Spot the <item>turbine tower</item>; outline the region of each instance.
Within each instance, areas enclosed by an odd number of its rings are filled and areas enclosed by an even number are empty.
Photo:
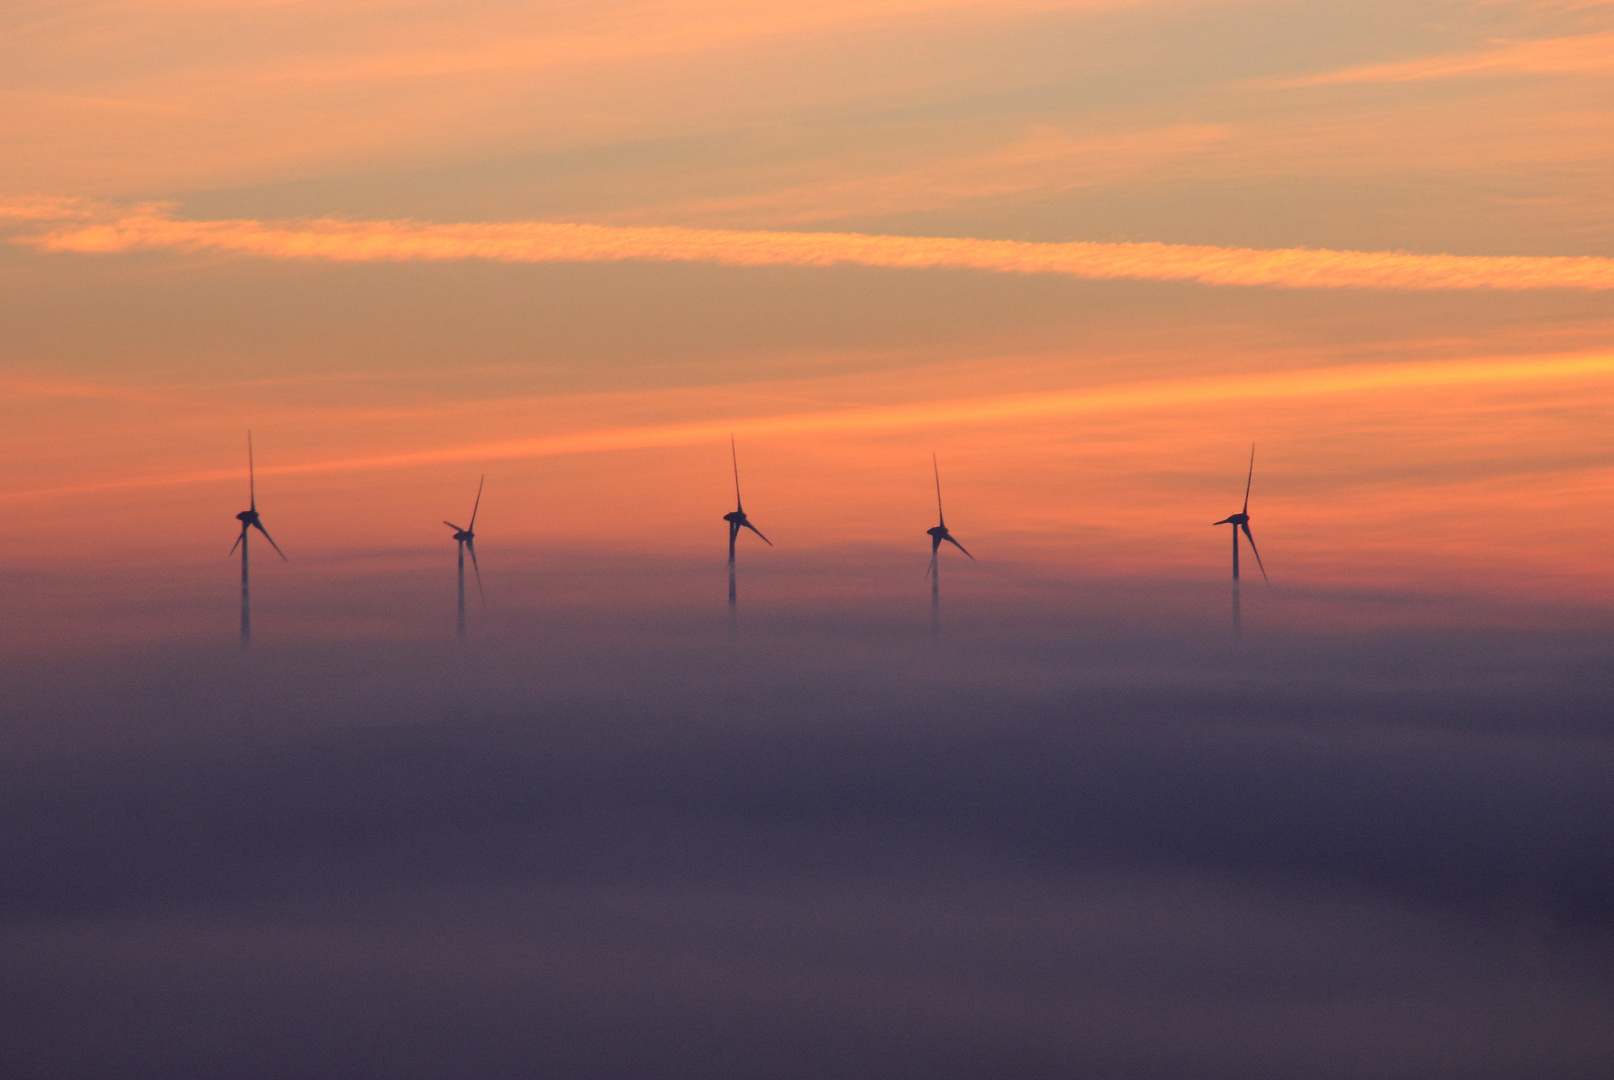
[[[231,555],[239,546],[241,553],[241,604],[240,633],[241,645],[243,649],[249,646],[251,637],[250,610],[248,535],[250,529],[256,528],[285,561],[286,557],[261,523],[255,502],[255,472],[253,458],[251,431],[248,435],[249,461],[249,509],[235,515],[242,525],[236,542],[230,551]]]
[[[731,460],[733,467],[736,492],[736,510],[724,515],[724,519],[729,525],[728,550],[728,599],[730,611],[731,632],[733,631],[737,600],[735,561],[736,540],[742,528],[749,529],[761,538],[769,546],[774,546],[748,519],[741,500],[737,464],[737,453],[733,437],[731,434]]]
[[[945,524],[939,480],[939,464],[933,451],[933,471],[935,480],[938,508],[938,525],[926,530],[932,541],[932,556],[927,573],[932,585],[932,633],[939,632],[939,547],[943,541],[950,543],[974,561],[974,557],[951,535]]]
[[[464,567],[467,550],[470,554],[478,588],[483,604],[486,604],[474,547],[474,526],[485,481],[485,473],[481,478],[469,525],[463,528],[445,520],[444,524],[455,531],[453,536],[458,546],[457,574],[458,586],[457,629],[459,639],[463,641],[466,636]]]
[[[1239,533],[1242,531],[1256,557],[1264,580],[1269,581],[1249,526],[1248,507],[1253,474],[1254,443],[1252,445],[1251,455],[1243,506],[1239,512],[1213,524],[1217,526],[1225,524],[1232,526],[1232,616],[1234,637],[1239,637],[1241,630],[1239,583]]]

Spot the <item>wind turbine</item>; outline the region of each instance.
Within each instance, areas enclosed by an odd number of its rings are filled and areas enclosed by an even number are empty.
[[[769,546],[774,546],[748,519],[741,500],[737,464],[737,453],[733,437],[731,434],[731,460],[733,465],[736,493],[736,510],[724,515],[724,519],[729,525],[728,554],[728,597],[731,621],[731,632],[734,628],[734,618],[737,600],[735,565],[735,552],[737,536],[742,528],[749,529],[761,538]]]
[[[454,537],[458,545],[457,578],[458,582],[458,609],[457,628],[459,640],[466,638],[464,565],[466,552],[470,553],[479,593],[484,604],[486,603],[474,547],[474,525],[485,480],[485,473],[481,478],[469,526],[463,528],[445,520],[444,524],[455,530]]]
[[[1249,526],[1248,506],[1253,474],[1254,445],[1253,442],[1244,501],[1241,511],[1213,524],[1217,526],[1227,524],[1232,526],[1232,601],[1233,627],[1235,638],[1240,634],[1239,561],[1239,534],[1241,529],[1255,555],[1264,580],[1269,581]]]
[[[251,643],[248,535],[250,529],[256,528],[285,561],[286,557],[261,523],[255,502],[255,472],[253,458],[251,431],[248,435],[249,459],[249,509],[235,515],[241,523],[241,529],[236,542],[229,551],[232,555],[238,546],[241,551],[241,608],[240,635],[242,649]]]
[[[933,451],[933,471],[935,479],[938,507],[938,525],[926,530],[932,541],[932,556],[927,573],[932,585],[932,632],[939,630],[939,547],[944,540],[956,547],[974,562],[974,557],[951,535],[945,524],[939,480],[939,467]]]

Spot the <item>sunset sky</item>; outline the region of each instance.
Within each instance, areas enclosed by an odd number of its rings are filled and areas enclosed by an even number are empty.
[[[201,881],[235,882],[236,851],[172,839],[194,818],[379,869],[361,890],[471,889],[469,906],[437,896],[396,925],[425,920],[422,1002],[454,984],[452,934],[433,903],[543,953],[500,905],[533,884],[516,869],[417,872],[414,814],[466,824],[468,850],[568,850],[548,807],[459,814],[478,789],[430,771],[444,761],[505,762],[512,777],[575,755],[597,793],[688,791],[689,866],[729,868],[663,905],[665,880],[599,902],[618,882],[586,859],[579,939],[611,941],[615,967],[573,958],[588,992],[607,1002],[670,955],[711,957],[707,886],[771,902],[777,823],[843,922],[797,945],[824,963],[804,1016],[840,1015],[842,934],[903,941],[944,974],[871,996],[916,1031],[987,1031],[1044,1048],[1048,1076],[1596,1076],[1614,1025],[1614,3],[1599,0],[10,0],[0,5],[0,669],[9,721],[0,762],[22,791],[0,811],[38,892],[0,890],[0,947],[45,987],[62,963],[90,1003],[109,990],[92,958],[107,940],[131,971],[167,971],[154,941],[210,958],[203,924],[171,913],[218,900]],[[992,907],[1018,873],[1040,882],[993,941],[1074,907],[1125,923],[1129,897],[1171,926],[1118,960],[1128,1006],[1099,975],[1059,999],[1098,1025],[1069,1047],[1061,1018],[936,988],[992,951],[954,955],[892,930],[921,909],[938,942],[957,808],[934,809],[909,774],[978,792],[991,855],[957,857]],[[1173,1040],[1152,1059],[1159,943],[1216,925],[1209,967],[1241,972],[1238,941],[1293,933],[1300,992],[1356,997],[1334,1021],[1239,1012],[1237,992],[1170,1013]],[[262,974],[264,904],[309,933],[262,1000],[297,1001],[300,978],[327,988],[324,870],[305,911],[273,885],[219,885],[221,964]],[[904,862],[867,895],[812,862],[839,806],[788,766],[755,780],[746,739],[780,739],[821,754],[876,860]],[[258,668],[234,667],[238,564],[228,556],[255,446],[258,509],[289,561],[253,547]],[[723,513],[731,508],[734,437],[748,512],[776,546],[741,537],[746,663],[724,651]],[[471,622],[484,653],[452,650],[453,540],[485,473],[476,543],[490,603]],[[1271,586],[1246,562],[1242,675],[1228,657],[1228,535],[1254,445],[1251,521]],[[1036,790],[1056,759],[1094,784],[1049,796],[1094,831],[1054,856],[1038,846],[1044,823],[992,776]],[[979,561],[943,552],[951,660],[926,652],[935,453],[949,525]],[[106,892],[52,854],[151,848],[147,871],[108,870]],[[710,1006],[743,1031],[748,1018],[706,966],[665,1031]],[[15,1075],[52,1074],[48,1032],[82,1023],[47,1002]],[[1384,1001],[1438,1002],[1411,1029],[1452,1050],[1436,1071]],[[166,1076],[249,1074],[174,1048]],[[1099,888],[1039,874],[1087,873],[1094,851],[1124,870]],[[569,1058],[575,1075],[633,1076],[635,1066]],[[373,761],[424,775],[417,805]],[[375,797],[373,832],[349,823],[346,798]],[[676,931],[651,946],[598,915]],[[795,990],[757,989],[773,1018],[792,1015]],[[1341,975],[1339,956],[1393,956],[1371,974]],[[1002,976],[1036,1002],[1039,959]],[[1438,822],[1406,841],[1385,806]],[[1552,983],[1571,1004],[1538,1016],[1533,987]],[[1272,821],[1311,823],[1334,839],[1263,832]],[[462,1070],[463,1053],[409,1075],[501,1076]],[[1519,813],[1506,842],[1466,824]],[[1594,926],[1572,948],[1530,927]],[[1110,803],[1104,768],[1138,781]],[[1470,1030],[1508,1031],[1493,1059]],[[1432,885],[1416,867],[1469,860]]]
[[[1614,6],[1599,3],[833,2],[802,11],[739,3],[126,2],[10,4],[0,34],[0,269],[7,410],[1,551],[13,566],[163,561],[228,578],[214,553],[241,498],[244,431],[256,431],[266,519],[301,557],[445,546],[440,524],[489,473],[484,551],[529,554],[553,547],[721,555],[727,434],[739,438],[754,517],[771,526],[783,560],[848,544],[924,550],[930,450],[941,455],[957,531],[990,560],[1081,576],[1223,574],[1226,543],[1206,526],[1236,508],[1249,444],[1258,444],[1253,520],[1280,583],[1614,599],[1606,539],[1614,530],[1614,264],[1607,196],[1614,168]]]

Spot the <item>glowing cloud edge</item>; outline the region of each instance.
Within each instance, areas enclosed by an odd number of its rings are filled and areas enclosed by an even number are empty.
[[[280,476],[358,472],[449,464],[469,464],[722,443],[732,435],[764,437],[815,436],[903,430],[945,425],[985,425],[1121,412],[1172,412],[1234,402],[1398,393],[1417,388],[1455,388],[1549,380],[1605,379],[1614,374],[1614,354],[1594,353],[1330,367],[1264,374],[1180,379],[1039,393],[767,415],[738,415],[720,419],[597,428],[534,437],[439,446],[422,450],[260,467],[259,475]],[[238,469],[211,469],[159,476],[133,477],[64,487],[0,491],[0,502],[95,494],[109,491],[239,481]]]
[[[1132,280],[1311,289],[1460,290],[1614,290],[1614,259],[1594,256],[1473,256],[1296,248],[1264,249],[1143,242],[1047,242],[813,232],[717,230],[667,226],[613,226],[533,221],[439,224],[402,220],[346,221],[328,218],[271,222],[248,220],[189,221],[145,210],[108,220],[76,223],[13,241],[42,251],[108,254],[155,250],[349,262],[484,260],[517,263],[641,261],[694,262],[747,267],[824,267],[851,265],[900,269],[963,269],[1020,274],[1051,274],[1091,280]]]

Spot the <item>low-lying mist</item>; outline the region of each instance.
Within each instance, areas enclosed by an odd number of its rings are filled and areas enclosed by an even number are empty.
[[[1243,637],[1232,639],[1227,584],[1059,579],[1027,569],[946,563],[935,627],[922,562],[866,553],[836,578],[832,560],[797,575],[745,558],[732,629],[719,565],[580,558],[485,568],[490,602],[471,601],[469,641],[454,641],[452,567],[388,563],[255,578],[253,649],[237,648],[232,594],[138,578],[48,604],[49,583],[33,583],[6,670],[0,897],[0,1062],[9,1076],[780,1076],[1449,1077],[1601,1076],[1614,1046],[1614,632],[1598,610],[1514,601],[1243,585]]]

